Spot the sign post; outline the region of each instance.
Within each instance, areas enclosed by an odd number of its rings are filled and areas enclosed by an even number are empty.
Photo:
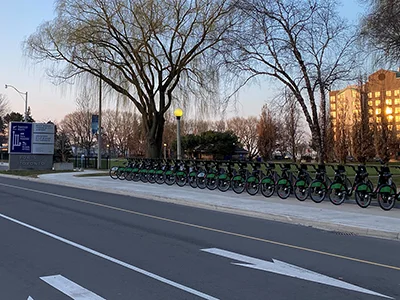
[[[54,145],[55,140],[54,139],[55,131],[54,124],[38,123],[12,122],[9,125],[9,166],[10,170],[15,169],[35,169],[39,170],[52,169],[53,165]]]

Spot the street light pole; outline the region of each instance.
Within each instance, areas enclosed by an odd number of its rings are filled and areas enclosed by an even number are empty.
[[[97,169],[101,169],[101,153],[102,135],[102,121],[101,123],[102,115],[102,81],[101,77],[100,75],[99,83],[99,107],[98,126],[98,156]],[[100,74],[101,76],[101,68],[100,70]]]
[[[180,124],[180,120],[183,114],[183,113],[182,109],[178,108],[174,111],[177,121],[177,159],[180,160],[182,159],[181,152],[181,141]]]
[[[14,86],[5,84],[5,88],[7,89],[9,87],[13,88],[13,89],[21,95],[25,95],[25,107],[24,118],[24,122],[28,122],[28,92],[22,92],[20,91],[16,88]]]
[[[164,150],[163,148],[164,152],[163,150],[164,156],[164,160],[166,160],[166,149],[167,145],[165,142],[163,146],[164,146]]]

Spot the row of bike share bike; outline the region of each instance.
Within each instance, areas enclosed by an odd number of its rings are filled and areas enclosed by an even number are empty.
[[[360,207],[365,208],[371,204],[372,199],[376,199],[383,210],[391,210],[400,198],[388,166],[384,165],[379,166],[351,165],[323,165],[284,163],[241,161],[215,161],[181,160],[143,159],[131,159],[123,166],[111,168],[109,172],[111,178],[132,181],[139,181],[153,183],[182,186],[189,185],[194,188],[214,190],[218,189],[223,192],[232,189],[235,193],[239,194],[245,191],[252,196],[260,193],[266,197],[271,197],[275,192],[280,198],[286,199],[293,193],[298,200],[303,201],[310,197],[315,203],[321,203],[327,196],[334,205],[339,205],[354,195],[355,201]],[[377,179],[375,187],[369,178],[368,168],[376,169]],[[354,169],[354,178],[352,182],[347,175],[346,168]],[[327,176],[327,167],[334,169],[332,179]]]

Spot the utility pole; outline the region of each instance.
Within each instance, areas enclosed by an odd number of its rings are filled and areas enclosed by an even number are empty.
[[[100,169],[101,169],[101,153],[102,135],[102,121],[101,123],[102,117],[102,80],[101,78],[102,72],[100,67],[99,91],[99,106],[98,125],[98,155],[97,168]]]

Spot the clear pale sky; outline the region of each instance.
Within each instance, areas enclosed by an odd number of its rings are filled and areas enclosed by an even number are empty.
[[[24,98],[11,88],[5,89],[4,84],[13,85],[22,92],[28,91],[28,104],[31,108],[32,114],[36,121],[60,121],[64,115],[75,110],[75,94],[66,92],[66,89],[55,86],[51,83],[40,66],[35,66],[22,55],[22,43],[25,38],[35,31],[42,22],[50,20],[54,17],[54,0],[15,0],[13,1],[2,1],[0,12],[1,43],[0,54],[0,94],[6,95],[10,103],[11,110],[23,113],[24,109]],[[267,83],[257,85],[252,85],[242,90],[239,96],[239,103],[235,109],[231,108],[228,116],[241,115],[247,116],[252,115],[259,115],[262,105],[274,95]],[[343,16],[352,21],[357,21],[363,10],[357,0],[342,0],[341,10]]]

